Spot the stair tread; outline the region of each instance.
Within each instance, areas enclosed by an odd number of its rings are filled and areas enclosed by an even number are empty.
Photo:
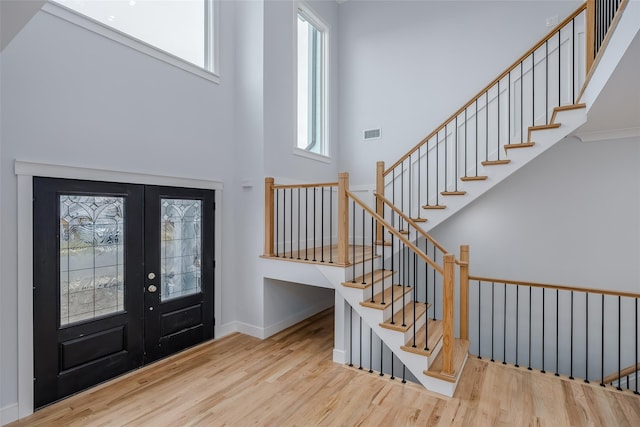
[[[460,180],[463,181],[474,181],[485,180],[489,177],[485,175],[480,175],[478,176],[469,176],[461,177]]]
[[[444,196],[457,196],[466,195],[466,191],[442,191],[444,192],[439,193]]]
[[[512,144],[508,144],[504,145],[504,149],[506,150],[516,148],[524,148],[533,147],[535,144],[535,142],[533,142],[529,141],[531,142],[518,143]]]
[[[500,160],[496,160],[484,161],[480,163],[484,166],[498,165],[509,164],[511,160],[507,159],[502,159]]]
[[[530,131],[542,130],[549,129],[559,128],[561,125],[561,123],[548,123],[550,124],[540,125],[531,126],[527,129]]]
[[[360,289],[364,289],[368,287],[373,283],[375,283],[383,279],[393,275],[394,272],[391,270],[384,270],[378,269],[373,272],[373,282],[371,272],[364,274],[364,284],[363,281],[363,276],[356,277],[353,283],[352,281],[343,282],[342,285],[346,287],[356,288]]]
[[[577,109],[586,108],[586,104],[582,103],[578,103],[580,104],[572,104],[563,106],[559,106],[554,108],[555,111],[563,111]]]
[[[469,340],[454,339],[454,347],[453,364],[454,372],[453,376],[442,373],[443,361],[443,353],[441,350],[433,362],[429,367],[429,369],[424,371],[425,375],[454,383],[460,377],[462,368],[468,354],[469,344]]]
[[[428,350],[424,349],[428,347],[425,344],[427,339],[426,332],[427,325],[423,325],[416,333],[415,338],[415,344],[413,336],[404,346],[401,347],[402,350],[416,354],[427,356],[431,355],[433,350],[441,339],[442,338],[443,324],[441,320],[435,320],[430,318],[427,320],[428,324],[428,337],[429,343]]]
[[[416,223],[422,223],[427,222],[427,219],[425,218],[411,218],[412,221]]]
[[[403,288],[405,295],[413,291],[413,288],[411,287],[395,284],[392,286],[390,286],[384,290],[384,298],[385,304],[382,304],[383,298],[382,291],[374,296],[373,303],[369,297],[364,301],[360,302],[360,305],[366,307],[382,310],[389,306],[392,300],[391,295],[393,288],[393,296],[394,302],[402,298],[403,292]]]
[[[394,314],[391,318],[380,324],[381,327],[401,332],[405,332],[414,326],[414,304],[412,300],[404,306],[404,326],[402,326],[403,320],[403,314],[401,310]],[[430,304],[415,302],[415,316],[416,320],[425,313]],[[392,319],[394,323],[391,323]]]
[[[380,240],[376,241],[376,245],[380,246],[384,245],[385,246],[390,246],[392,245],[391,241],[383,240],[385,241],[378,241]]]
[[[445,209],[446,207],[446,205],[423,205],[422,208],[425,209]]]

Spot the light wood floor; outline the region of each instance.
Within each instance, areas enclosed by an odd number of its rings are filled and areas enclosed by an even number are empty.
[[[514,426],[538,425],[551,426],[638,426],[640,422],[640,397],[555,378],[551,376],[470,358],[454,399],[441,397],[410,383],[405,383],[332,363],[333,313],[330,309],[265,341],[236,334],[203,345],[43,409],[12,426],[42,425],[51,426],[188,426],[196,425],[226,426],[403,426],[407,425]]]

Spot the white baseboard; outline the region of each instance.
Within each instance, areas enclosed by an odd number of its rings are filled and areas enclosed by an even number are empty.
[[[18,403],[1,408],[0,409],[0,425],[4,425],[13,422],[19,418]]]
[[[322,311],[333,306],[333,299],[312,306],[290,316],[269,326],[264,328],[239,321],[234,321],[220,326],[216,331],[216,339],[221,338],[232,333],[237,332],[261,339],[265,339]]]
[[[342,364],[346,364],[346,352],[342,350],[334,349],[333,352],[333,362],[336,363]]]

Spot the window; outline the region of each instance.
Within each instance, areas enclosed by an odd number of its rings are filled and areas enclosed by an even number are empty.
[[[326,108],[327,102],[327,69],[326,65],[327,49],[327,27],[306,8],[299,8],[297,15],[297,138],[296,147],[301,150],[323,156],[328,156]]]
[[[150,46],[155,50],[151,55],[188,70],[193,65],[211,73],[215,73],[214,48],[214,0],[169,0],[165,1],[151,0],[51,0],[78,14],[83,15],[93,22],[79,23],[80,25],[121,42],[148,54]],[[117,30],[105,35],[104,26]],[[189,64],[176,64],[178,58]],[[121,40],[123,35],[127,37],[126,41]]]

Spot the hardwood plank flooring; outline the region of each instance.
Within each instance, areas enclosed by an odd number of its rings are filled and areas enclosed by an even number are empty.
[[[234,334],[199,346],[44,408],[33,415],[10,425],[15,426],[349,426],[527,426],[634,426],[640,419],[640,397],[594,386],[473,358],[468,360],[455,397],[448,398],[429,392],[418,386],[337,364],[331,362],[333,343],[333,311],[328,310],[265,340]]]

